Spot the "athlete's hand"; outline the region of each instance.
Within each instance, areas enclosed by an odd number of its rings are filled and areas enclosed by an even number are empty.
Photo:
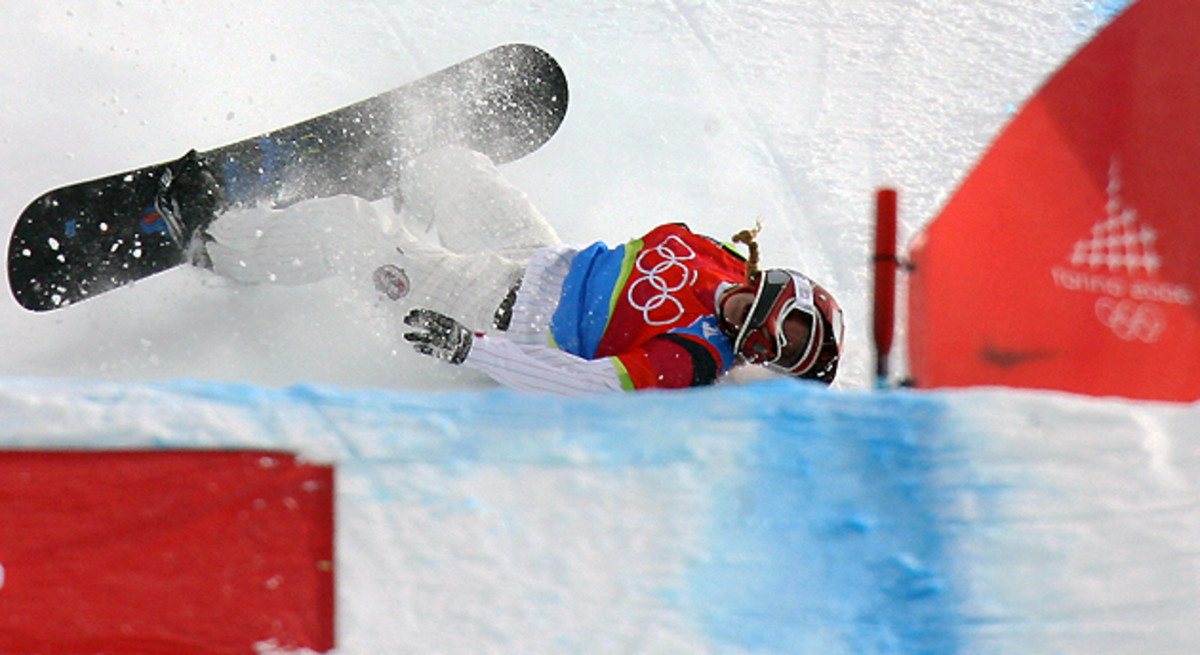
[[[406,340],[412,343],[415,350],[419,353],[437,358],[456,365],[465,361],[473,343],[473,335],[472,331],[454,319],[433,310],[417,308],[411,311],[404,319],[404,323],[417,329],[403,334]]]

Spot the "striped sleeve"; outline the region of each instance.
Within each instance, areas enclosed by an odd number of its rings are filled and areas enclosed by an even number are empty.
[[[482,335],[475,338],[465,364],[483,372],[501,384],[520,390],[572,395],[609,391],[620,391],[623,387],[616,367],[610,358],[588,360],[551,347],[516,343],[501,336]]]

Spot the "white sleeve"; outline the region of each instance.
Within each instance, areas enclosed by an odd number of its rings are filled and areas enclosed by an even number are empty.
[[[477,335],[464,363],[485,373],[501,384],[520,390],[547,392],[565,395],[575,395],[607,391],[619,391],[623,388],[615,366],[609,358],[588,360],[551,347],[519,344],[501,336]]]

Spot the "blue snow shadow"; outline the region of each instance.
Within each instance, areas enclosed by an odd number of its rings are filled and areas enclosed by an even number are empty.
[[[745,451],[740,473],[718,493],[708,559],[697,563],[691,572],[692,604],[713,639],[760,653],[956,653],[960,648],[958,629],[961,622],[946,528],[939,510],[953,502],[952,493],[938,486],[939,467],[955,458],[955,453],[937,444],[947,414],[934,398],[912,394],[831,393],[822,389],[774,385],[746,389],[747,416],[757,433]]]

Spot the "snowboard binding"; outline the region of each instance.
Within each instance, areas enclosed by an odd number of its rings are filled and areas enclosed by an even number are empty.
[[[163,218],[171,239],[182,249],[186,250],[194,237],[203,232],[214,219],[228,207],[221,185],[205,158],[194,148],[179,159],[167,164],[158,181],[159,187],[154,199],[154,205]]]

